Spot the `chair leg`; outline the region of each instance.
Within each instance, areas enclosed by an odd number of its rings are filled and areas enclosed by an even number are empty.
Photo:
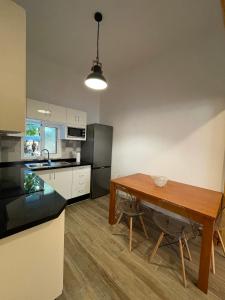
[[[141,224],[145,235],[146,239],[149,239],[149,237],[146,229],[142,215],[139,216],[140,222]]]
[[[214,247],[214,243],[212,240],[211,258],[211,264],[212,272],[215,276],[215,256]]]
[[[118,225],[120,222],[122,218],[123,214],[122,212],[119,216],[115,225]]]
[[[189,260],[192,261],[192,258],[188,243],[185,233],[184,232],[183,237],[184,241],[188,255]]]
[[[223,252],[225,257],[225,245],[224,245],[222,237],[219,231],[220,230],[216,230],[217,233],[221,244],[222,246]]]
[[[182,269],[182,274],[184,286],[185,288],[187,285],[186,276],[185,269],[184,258],[183,251],[183,247],[181,237],[179,240],[179,246],[181,259]]]
[[[132,249],[132,231],[133,223],[133,219],[134,218],[130,217],[129,224],[129,250],[131,253]]]
[[[157,242],[150,256],[149,257],[149,262],[151,262],[151,261],[154,257],[162,241],[164,236],[164,232],[161,232],[161,233]]]

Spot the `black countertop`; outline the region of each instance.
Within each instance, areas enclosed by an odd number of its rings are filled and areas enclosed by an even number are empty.
[[[29,169],[24,165],[29,162],[22,161],[18,162],[0,163],[0,238],[3,238],[51,220],[57,218],[65,208],[66,204],[66,200],[61,196],[50,186],[46,183],[30,169]],[[73,160],[65,160],[71,163],[70,164],[54,168],[63,168],[89,165],[91,164],[83,162],[78,164]],[[47,168],[40,168],[34,170],[45,170]],[[51,167],[47,169],[54,169]]]
[[[90,163],[82,162],[78,163],[74,162],[69,162],[69,164],[56,166],[52,165],[54,166],[42,167],[35,168],[34,172],[35,171],[45,170],[58,169],[67,168],[71,167],[75,167],[84,166],[91,165]],[[65,159],[64,161],[66,161]]]
[[[25,167],[23,162],[16,162],[14,163],[0,163],[0,238],[3,238],[51,220],[57,218],[65,208],[66,204],[66,200],[55,191],[52,187],[47,184],[31,170]],[[68,165],[62,167],[81,166],[90,164],[84,163],[78,164],[73,161]]]
[[[92,165],[91,163],[82,161],[79,163],[76,162],[76,159],[71,158],[69,159],[56,159],[52,160],[52,162],[56,162],[65,161],[70,163],[67,165],[55,166],[51,167],[51,166],[47,168],[45,167],[36,168],[35,170],[55,169],[61,168],[76,167],[83,166]],[[47,162],[47,160],[22,160],[24,161],[6,162],[0,162],[0,168],[5,167],[20,166],[24,166],[27,164],[32,163]]]

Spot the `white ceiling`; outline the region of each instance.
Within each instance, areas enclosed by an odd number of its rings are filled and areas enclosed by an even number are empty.
[[[63,65],[72,67],[79,72],[89,69],[96,54],[96,24],[93,18],[94,12],[98,10],[105,16],[100,29],[100,59],[103,64],[105,74],[116,74],[122,70],[126,70],[153,58],[161,52],[188,42],[201,36],[209,34],[222,20],[219,0],[14,0],[25,8],[27,12],[28,36],[28,51]]]

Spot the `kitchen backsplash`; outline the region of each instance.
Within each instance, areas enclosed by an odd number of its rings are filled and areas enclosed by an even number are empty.
[[[0,162],[5,162],[18,161],[22,159],[21,150],[22,152],[21,142],[21,138],[18,137],[2,136],[0,138]],[[78,147],[80,147],[80,142],[78,141],[71,141],[61,140],[61,157],[64,158],[72,158],[72,151],[73,151]]]
[[[1,156],[0,158],[1,162],[16,161],[22,160],[21,159],[21,138],[15,137],[1,136],[0,139],[0,152]]]
[[[73,157],[72,152],[76,150],[76,148],[80,148],[81,146],[81,142],[79,141],[62,140],[61,140],[61,154],[62,158],[71,158]]]

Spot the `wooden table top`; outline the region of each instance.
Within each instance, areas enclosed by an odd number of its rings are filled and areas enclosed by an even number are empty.
[[[198,187],[169,180],[164,187],[157,187],[150,176],[144,174],[138,173],[129,176],[117,178],[112,180],[113,183],[129,188],[134,191],[138,192],[148,197],[152,197],[166,201],[170,204],[181,207],[190,211],[211,219],[216,219],[221,203],[222,197],[222,193],[220,192]]]

